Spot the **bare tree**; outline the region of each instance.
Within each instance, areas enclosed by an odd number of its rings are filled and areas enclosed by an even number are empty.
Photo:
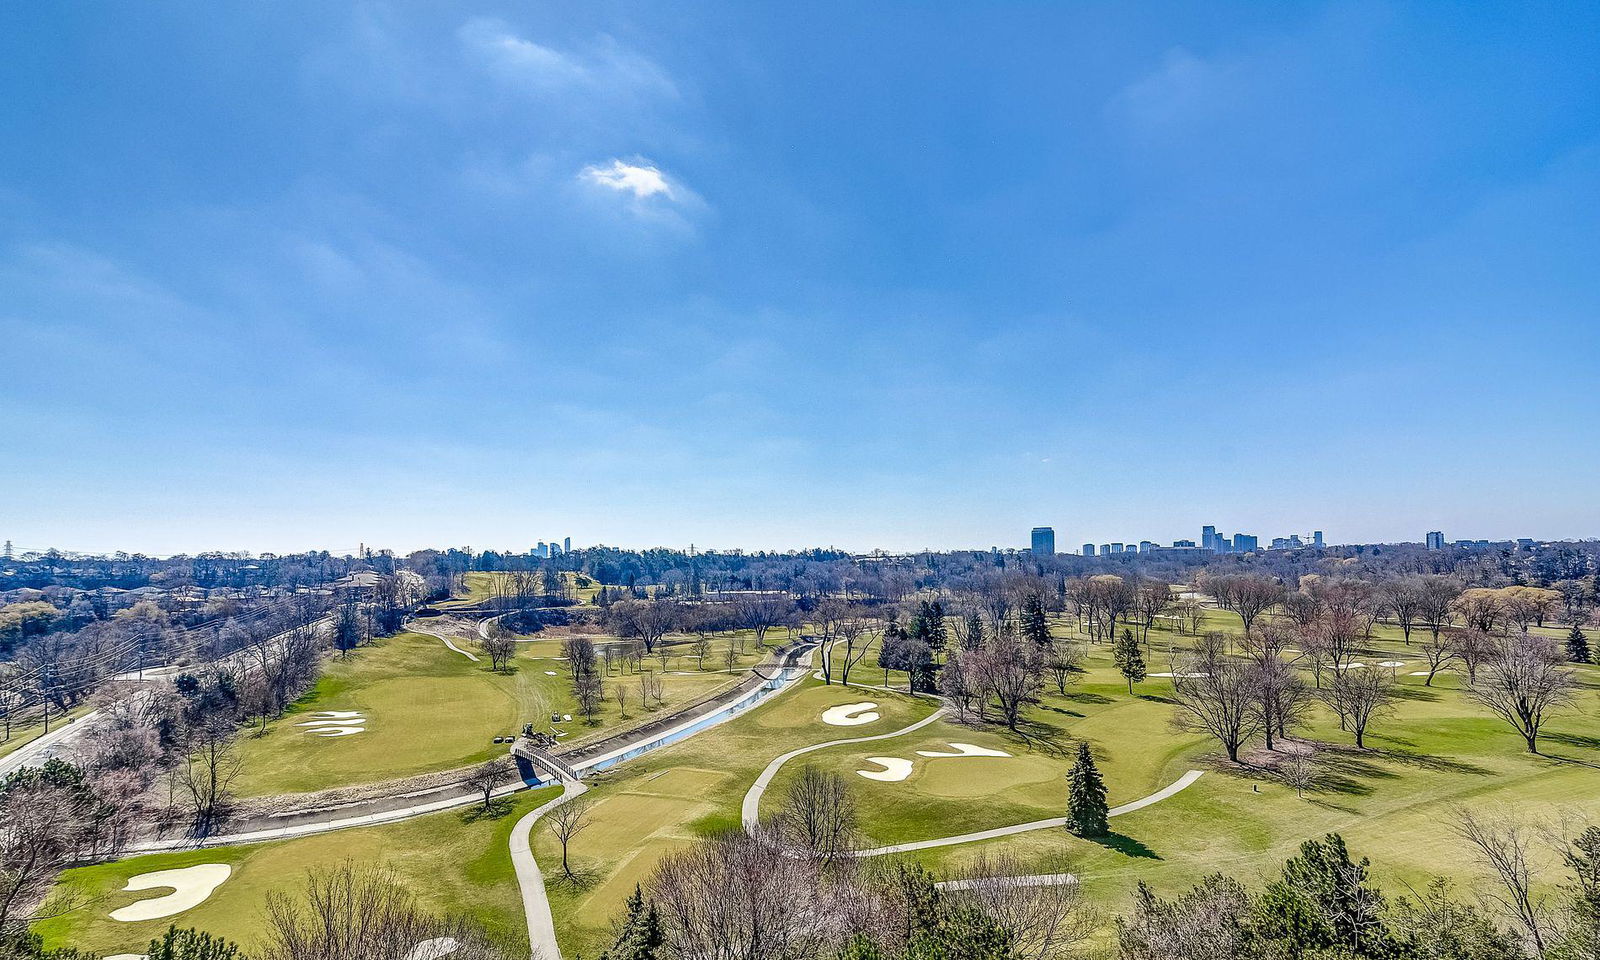
[[[1381,609],[1391,616],[1402,630],[1404,642],[1409,646],[1412,629],[1420,616],[1423,603],[1418,584],[1415,578],[1402,578],[1385,582],[1380,589],[1380,599]]]
[[[1087,902],[1076,879],[1064,871],[1051,875],[1039,875],[1038,866],[1008,854],[992,856],[980,853],[974,861],[948,875],[941,888],[942,899],[955,907],[971,907],[995,921],[1008,936],[1013,956],[1023,960],[1076,956],[1074,949],[1095,934],[1102,919]]]
[[[1498,823],[1481,819],[1468,808],[1456,810],[1456,833],[1474,848],[1481,863],[1490,870],[1502,891],[1488,895],[1488,899],[1497,905],[1517,924],[1533,956],[1545,958],[1547,942],[1553,932],[1547,896],[1536,891],[1530,856],[1530,839],[1525,828],[1513,822]]]
[[[222,717],[215,717],[208,720],[192,732],[183,757],[172,773],[174,785],[185,798],[197,829],[202,832],[209,831],[227,811],[232,799],[231,786],[243,765],[234,744],[235,732],[230,721]]]
[[[294,898],[276,890],[268,894],[265,932],[262,942],[250,955],[257,960],[333,960],[337,958],[400,958],[417,956],[418,944],[452,942],[451,960],[504,960],[504,955],[490,945],[481,932],[461,922],[442,920],[424,912],[394,874],[358,867],[347,861],[336,868],[309,872],[300,895]]]
[[[590,816],[592,802],[589,797],[580,795],[556,806],[544,815],[544,819],[549,823],[551,832],[561,845],[562,857],[561,867],[564,875],[571,880],[574,876],[569,864],[569,849],[571,841],[580,833],[590,825]]]
[[[1033,644],[1024,643],[1008,630],[1005,635],[993,638],[972,657],[973,672],[981,688],[994,698],[1009,728],[1016,730],[1023,706],[1037,698],[1042,667],[1039,652]]]
[[[487,636],[481,636],[479,645],[484,654],[490,658],[492,670],[505,673],[515,654],[516,642],[508,632],[497,623],[492,623],[486,632]]]
[[[664,698],[661,678],[653,671],[641,670],[638,675],[640,681],[641,703],[648,709],[660,708],[664,703]],[[654,708],[649,705],[653,702],[655,704]]]
[[[1314,787],[1320,776],[1320,769],[1310,745],[1306,744],[1302,749],[1296,749],[1278,769],[1283,781],[1296,790],[1297,797],[1303,798],[1305,791]]]
[[[1311,695],[1298,675],[1282,657],[1292,634],[1277,625],[1269,625],[1246,637],[1243,645],[1250,662],[1250,677],[1254,698],[1254,704],[1267,751],[1275,750],[1275,738],[1288,736],[1289,730],[1302,722],[1311,702]]]
[[[515,772],[515,764],[509,756],[501,755],[492,758],[475,767],[468,777],[466,782],[474,791],[482,795],[483,810],[487,811],[490,807],[493,791],[508,781]]]
[[[1493,653],[1484,664],[1479,679],[1468,692],[1472,698],[1512,725],[1525,740],[1529,752],[1538,753],[1538,735],[1550,712],[1572,704],[1575,680],[1558,647],[1550,640],[1524,635],[1519,638],[1505,638],[1495,645]]]
[[[627,704],[629,697],[629,687],[620,681],[612,684],[612,694],[618,705],[621,719],[626,720],[629,716],[627,712]]]
[[[1420,644],[1420,649],[1429,666],[1424,684],[1430,687],[1438,671],[1456,656],[1453,638],[1431,635]]]
[[[855,804],[844,777],[834,772],[825,772],[807,764],[791,784],[784,804],[778,816],[779,827],[785,836],[811,854],[826,862],[832,862],[849,851],[855,836],[856,822]]]
[[[1497,644],[1493,637],[1474,627],[1468,627],[1453,632],[1449,637],[1451,652],[1460,663],[1461,669],[1465,672],[1469,687],[1476,684],[1479,670],[1496,652]]]
[[[1434,639],[1438,639],[1442,631],[1453,622],[1455,598],[1461,593],[1461,586],[1449,578],[1437,576],[1423,576],[1416,582],[1417,616],[1429,628]]]
[[[1365,748],[1364,738],[1371,720],[1390,705],[1394,698],[1394,680],[1390,670],[1373,664],[1351,666],[1339,672],[1323,692],[1323,698],[1339,717],[1342,726],[1353,733],[1357,748]]]
[[[1238,762],[1240,748],[1261,731],[1261,719],[1257,704],[1256,686],[1248,665],[1223,656],[1184,657],[1175,671],[1174,692],[1180,710],[1179,721],[1186,727],[1203,731],[1218,739],[1230,761]]]

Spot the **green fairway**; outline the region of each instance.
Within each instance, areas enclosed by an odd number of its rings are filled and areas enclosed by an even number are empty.
[[[240,941],[248,951],[261,935],[265,924],[264,910],[269,892],[296,895],[307,870],[337,866],[346,860],[391,871],[424,907],[438,914],[469,917],[515,948],[526,951],[526,930],[519,892],[509,857],[508,839],[513,823],[524,813],[557,794],[554,787],[514,795],[497,816],[481,817],[475,811],[446,811],[395,824],[338,831],[293,840],[137,857],[112,863],[73,869],[64,874],[59,888],[74,895],[75,909],[34,926],[50,946],[71,946],[107,953],[142,953],[148,941],[171,925],[194,926]],[[200,905],[171,917],[127,923],[110,919],[109,912],[165,891],[123,892],[125,881],[140,874],[208,863],[230,864],[234,872]]]
[[[263,731],[249,730],[240,739],[243,768],[235,786],[242,796],[259,796],[369,783],[462,767],[506,751],[493,737],[515,735],[527,721],[577,742],[653,716],[641,703],[638,676],[618,671],[607,678],[607,690],[625,685],[629,695],[626,720],[610,692],[591,726],[579,716],[564,661],[554,659],[559,647],[543,642],[518,645],[511,673],[494,673],[485,658],[472,662],[431,635],[405,633],[332,659],[316,688]],[[670,653],[662,683],[665,702],[656,712],[674,710],[736,680],[733,675],[708,668],[722,663],[719,645],[703,670],[681,652]],[[361,732],[343,736],[319,736],[302,723],[314,722],[320,711],[358,714]],[[758,660],[753,644],[739,661],[741,668]],[[551,725],[551,713],[574,716],[573,720]],[[652,656],[645,668],[660,671],[661,661]]]
[[[590,780],[594,822],[572,843],[571,858],[579,882],[561,879],[559,845],[545,826],[534,831],[534,850],[547,876],[558,935],[565,953],[595,954],[609,942],[610,922],[635,884],[647,880],[661,856],[696,837],[739,827],[739,806],[748,787],[771,759],[791,749],[830,740],[887,733],[911,723],[937,709],[933,702],[891,694],[823,684],[807,678],[801,688],[782,692],[771,702],[692,739],[649,754]],[[878,703],[879,720],[856,726],[835,726],[821,722],[821,713],[830,706],[868,700]]]

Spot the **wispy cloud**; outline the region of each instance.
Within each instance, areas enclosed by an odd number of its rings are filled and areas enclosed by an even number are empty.
[[[590,165],[580,170],[579,177],[581,181],[619,192],[632,194],[635,199],[644,200],[656,196],[661,196],[668,200],[678,199],[673,186],[656,166],[647,164],[633,164],[614,158],[608,165]]]
[[[655,62],[603,35],[583,48],[562,49],[521,35],[503,21],[492,18],[475,18],[463,24],[456,34],[464,49],[504,84],[534,95],[581,88],[604,96],[677,98],[678,90],[669,76]]]

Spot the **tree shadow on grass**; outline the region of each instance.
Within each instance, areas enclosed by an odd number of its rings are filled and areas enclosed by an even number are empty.
[[[1400,699],[1427,702],[1438,702],[1441,698],[1436,690],[1430,687],[1403,685],[1397,684],[1390,689],[1395,699]]]
[[[1491,775],[1492,771],[1479,765],[1449,757],[1428,754],[1404,750],[1379,750],[1372,753],[1389,761],[1431,771],[1486,776]]]
[[[1579,748],[1600,750],[1600,737],[1579,734],[1559,733],[1541,733],[1540,739]]]
[[[1042,705],[1042,709],[1067,716],[1077,718],[1083,718],[1085,715],[1076,711],[1068,710],[1063,708],[1045,705]]]
[[[1169,705],[1177,703],[1174,699],[1162,695],[1144,694],[1140,694],[1137,698],[1144,701]]]
[[[597,885],[605,879],[607,872],[603,869],[574,864],[570,875],[563,872],[558,862],[553,869],[545,871],[546,883],[550,886],[572,892],[583,892]]]
[[[1099,694],[1079,691],[1066,694],[1063,699],[1079,703],[1100,704],[1105,704],[1114,702],[1112,698]]]
[[[461,823],[470,824],[482,821],[491,821],[500,819],[512,812],[515,806],[514,802],[508,797],[501,797],[491,800],[487,807],[477,804],[461,813]]]
[[[1098,837],[1086,838],[1098,845],[1130,857],[1143,859],[1162,860],[1163,858],[1138,839],[1114,832],[1110,832]]]

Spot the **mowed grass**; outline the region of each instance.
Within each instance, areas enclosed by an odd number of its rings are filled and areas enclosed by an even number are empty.
[[[558,659],[560,645],[543,641],[518,645],[511,672],[494,672],[485,657],[473,663],[432,635],[403,633],[330,660],[316,687],[264,730],[247,729],[240,739],[242,769],[234,787],[241,796],[262,796],[376,782],[462,767],[505,752],[492,738],[517,734],[527,721],[576,742],[690,703],[737,678],[711,668],[725,662],[719,645],[700,671],[694,658],[671,652],[662,681],[664,705],[648,711],[641,701],[638,676],[618,670],[607,677],[607,698],[591,725],[578,716],[566,661]],[[364,719],[362,733],[325,738],[300,725],[319,711],[358,711]],[[627,718],[613,696],[618,685],[628,688]],[[760,659],[750,643],[738,669]],[[551,723],[551,713],[574,716],[571,722]],[[660,660],[652,656],[645,668],[660,671]],[[461,649],[474,649],[469,642],[454,640]]]
[[[192,926],[236,940],[249,952],[267,930],[265,910],[270,893],[298,896],[308,871],[339,867],[345,861],[390,872],[428,910],[439,915],[471,918],[514,950],[527,950],[526,928],[508,846],[511,827],[521,815],[556,795],[560,788],[550,787],[509,797],[497,816],[481,816],[474,811],[447,811],[389,825],[346,830],[295,839],[253,845],[151,855],[66,871],[57,889],[74,896],[75,909],[34,925],[49,946],[71,946],[102,953],[143,953],[150,939],[160,935],[169,925]],[[130,877],[150,872],[211,863],[227,863],[233,874],[200,906],[168,918],[126,923],[109,919],[112,910],[168,892],[163,890],[126,892],[122,889]]]
[[[546,876],[563,953],[593,955],[609,944],[611,922],[636,884],[645,883],[662,857],[700,837],[738,828],[743,795],[772,758],[795,748],[836,739],[875,735],[899,729],[933,712],[936,703],[891,693],[828,685],[809,678],[749,712],[693,738],[648,754],[590,780],[593,808],[591,825],[572,842],[570,856],[578,881],[568,881],[560,876],[560,846],[546,825],[534,831],[534,852]],[[876,701],[881,719],[854,727],[823,724],[820,714],[832,705]]]
[[[462,594],[437,603],[440,609],[449,610],[464,606],[469,606],[485,602],[496,594],[497,588],[502,592],[508,592],[511,575],[505,572],[474,571],[464,574]],[[585,577],[583,584],[579,583],[577,575],[572,572],[562,572],[570,594],[581,605],[591,605],[602,585],[591,578]]]

